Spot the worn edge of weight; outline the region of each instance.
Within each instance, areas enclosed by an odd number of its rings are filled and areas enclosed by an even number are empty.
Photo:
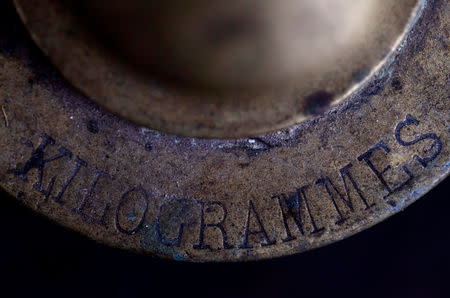
[[[393,212],[388,214],[384,214],[381,219],[377,221],[373,221],[369,224],[352,231],[343,237],[337,237],[337,239],[332,238],[326,240],[328,241],[321,242],[318,246],[322,246],[332,242],[338,240],[343,239],[356,233],[360,231],[370,227],[382,220],[400,211],[401,210],[396,210]],[[405,208],[419,197],[430,190],[432,187],[441,181],[449,174],[448,170],[444,176],[442,176],[438,179],[436,179],[429,184],[424,192],[418,193],[412,193],[416,196],[410,197],[407,196],[401,199],[402,201],[408,199],[409,199],[406,204],[402,204],[401,209],[402,210]],[[312,125],[315,121],[319,121],[319,119],[316,119],[299,126],[303,126],[303,125],[307,126]],[[328,117],[331,113],[335,113],[339,111],[341,107],[335,109],[329,113],[324,117]],[[290,254],[293,252],[286,252],[279,255],[275,255],[270,257],[276,257]],[[163,257],[170,258],[170,255],[162,255],[156,254]],[[240,261],[237,259],[232,259],[232,261]],[[198,261],[197,259],[193,261]],[[309,249],[313,247],[307,248]],[[188,260],[191,261],[193,260]]]

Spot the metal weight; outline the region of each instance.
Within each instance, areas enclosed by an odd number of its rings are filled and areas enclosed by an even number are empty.
[[[337,241],[367,228],[406,208],[449,174],[449,103],[448,57],[449,7],[447,1],[429,0],[414,6],[397,43],[369,70],[354,73],[355,84],[344,84],[339,101],[331,105],[335,95],[323,87],[307,94],[292,88],[283,88],[298,97],[309,117],[300,120],[259,128],[267,132],[253,137],[221,139],[194,137],[229,137],[251,133],[244,122],[252,117],[237,117],[240,129],[230,133],[229,127],[204,129],[186,124],[185,138],[138,125],[141,121],[110,107],[108,99],[126,95],[129,90],[144,90],[130,88],[130,78],[141,78],[135,73],[113,72],[92,68],[88,61],[100,51],[86,52],[79,46],[70,47],[70,42],[83,41],[82,31],[62,31],[61,23],[51,23],[66,12],[55,8],[59,1],[39,1],[43,8],[30,13],[37,1],[16,1],[27,29],[55,66],[51,65],[21,28],[19,19],[9,20],[0,31],[0,101],[4,123],[0,128],[0,185],[30,208],[90,237],[114,246],[185,261],[223,261],[254,260],[298,253]],[[185,126],[177,124],[176,117],[158,128],[172,132]],[[90,98],[123,117],[117,116],[93,103]],[[84,62],[69,58],[78,51]],[[182,121],[190,120],[185,111],[178,115]],[[59,56],[58,47],[66,50],[68,55]],[[116,67],[121,60],[112,60],[109,66]],[[209,123],[225,123],[212,118]],[[152,89],[156,98],[162,94]],[[280,101],[287,108],[290,103]],[[55,43],[56,36],[63,38]]]

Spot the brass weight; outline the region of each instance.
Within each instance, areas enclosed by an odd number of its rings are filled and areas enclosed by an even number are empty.
[[[16,8],[27,30],[0,30],[0,116],[4,121],[0,127],[0,186],[31,209],[94,239],[114,246],[184,261],[234,261],[270,258],[302,252],[337,241],[361,231],[400,211],[419,198],[449,174],[449,132],[450,112],[448,69],[450,8],[446,0],[358,1],[96,1],[14,0]],[[21,27],[18,17],[14,26]]]

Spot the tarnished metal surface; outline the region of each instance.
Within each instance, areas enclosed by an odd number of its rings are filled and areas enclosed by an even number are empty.
[[[378,222],[406,207],[447,176],[450,170],[449,150],[450,92],[448,68],[449,26],[450,14],[448,0],[425,1],[406,38],[382,68],[342,103],[325,114],[287,129],[250,139],[210,140],[177,137],[137,126],[115,116],[96,106],[63,80],[25,36],[19,43],[11,43],[11,34],[24,34],[23,30],[0,29],[0,102],[4,121],[0,126],[0,185],[28,206],[62,224],[95,239],[116,246],[179,260],[200,261],[253,260],[297,253],[345,238]]]
[[[202,0],[191,1],[177,0],[155,1],[123,0],[105,1],[15,0],[20,14],[35,41],[67,79],[94,101],[116,114],[139,124],[165,132],[192,137],[225,138],[246,137],[281,129],[310,118],[345,99],[344,94],[367,78],[376,67],[383,64],[394,46],[398,43],[411,19],[417,12],[418,0],[319,0],[295,1],[252,0],[242,1]]]

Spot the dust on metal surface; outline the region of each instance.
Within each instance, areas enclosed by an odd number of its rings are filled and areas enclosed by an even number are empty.
[[[18,11],[36,43],[74,87],[78,88],[93,101],[120,116],[139,124],[165,132],[191,137],[222,138],[246,137],[275,131],[311,118],[320,110],[326,110],[343,100],[347,92],[367,78],[385,59],[402,36],[412,17],[417,13],[419,0],[339,0],[274,1],[270,0],[234,1],[226,4],[221,0],[198,0],[194,3],[176,0],[156,1],[119,0],[107,6],[104,1],[15,0]]]
[[[450,113],[448,69],[450,11],[446,0],[425,1],[404,40],[382,68],[338,106],[313,119],[280,131],[252,138],[225,140],[210,140],[173,136],[138,126],[115,116],[98,107],[77,91],[51,66],[29,39],[18,18],[3,18],[0,30],[0,103],[9,122],[0,125],[0,185],[29,207],[64,225],[95,239],[111,245],[179,260],[194,261],[219,261],[254,260],[298,253],[342,239],[371,226],[411,204],[450,173],[449,149]],[[2,3],[0,13],[13,9],[11,3]]]

